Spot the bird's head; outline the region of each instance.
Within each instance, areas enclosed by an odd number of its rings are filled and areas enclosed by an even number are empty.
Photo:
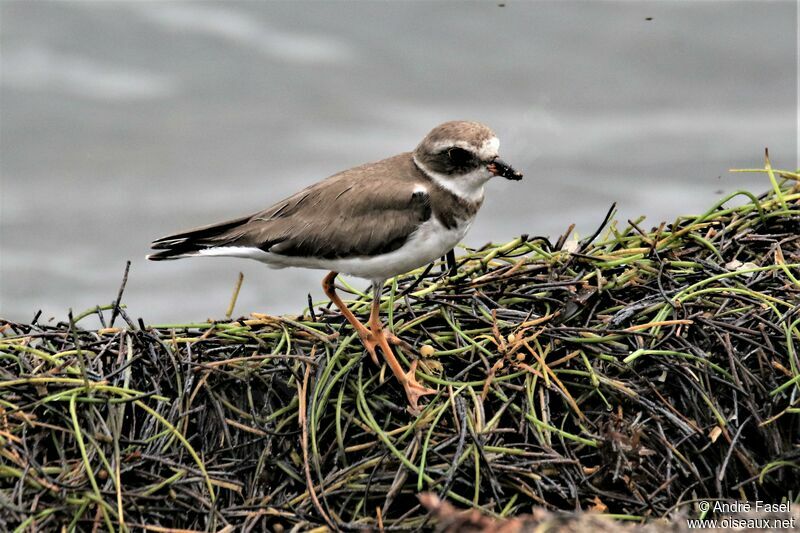
[[[420,169],[438,184],[463,198],[474,200],[483,197],[483,185],[494,176],[500,176],[512,180],[521,180],[522,174],[498,158],[499,140],[491,129],[481,123],[465,121],[452,121],[437,126],[426,136],[413,152],[414,161]]]

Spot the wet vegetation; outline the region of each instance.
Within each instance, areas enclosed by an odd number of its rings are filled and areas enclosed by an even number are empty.
[[[479,510],[485,519],[519,516],[535,511],[592,510],[631,522],[680,513],[698,516],[698,500],[721,498],[798,501],[800,468],[800,187],[796,173],[771,169],[768,162],[762,172],[772,183],[768,194],[737,192],[702,213],[647,229],[643,220],[615,221],[612,210],[594,234],[577,240],[570,229],[556,241],[527,236],[458,255],[455,274],[443,262],[401,277],[383,288],[383,315],[404,342],[396,351],[405,364],[419,357],[418,380],[437,390],[418,417],[406,411],[404,393],[388,371],[372,364],[351,327],[326,303],[309,307],[301,316],[279,317],[256,314],[217,322],[157,325],[129,317],[119,300],[56,323],[0,323],[0,530],[128,530],[176,528],[200,530],[433,529],[439,519],[419,499]],[[365,320],[371,297],[339,280],[354,310]],[[91,315],[104,324],[99,330],[81,327]]]

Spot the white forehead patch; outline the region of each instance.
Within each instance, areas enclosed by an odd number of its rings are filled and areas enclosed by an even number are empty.
[[[492,137],[484,142],[478,152],[479,157],[483,160],[489,160],[497,157],[500,143],[498,137]]]
[[[493,136],[485,141],[477,148],[473,145],[462,140],[445,140],[436,142],[432,147],[432,152],[438,152],[453,147],[458,147],[475,153],[482,160],[487,161],[497,157],[499,148],[499,139]]]

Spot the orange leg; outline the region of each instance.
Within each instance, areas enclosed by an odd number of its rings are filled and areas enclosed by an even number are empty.
[[[379,319],[380,309],[380,284],[376,284],[370,316],[368,323],[369,330],[360,322],[344,304],[335,292],[334,283],[337,273],[332,271],[324,278],[323,285],[326,294],[358,332],[363,344],[377,364],[377,357],[374,349],[379,346],[386,361],[396,378],[404,388],[412,412],[419,412],[418,400],[422,396],[436,393],[436,391],[428,388],[419,383],[415,376],[417,361],[413,361],[409,371],[405,372],[391,349],[389,343],[398,344],[402,342],[399,338],[389,332],[385,333]]]
[[[416,413],[420,411],[418,401],[421,396],[437,393],[436,391],[428,388],[418,382],[415,376],[418,360],[412,361],[409,371],[405,372],[390,347],[388,343],[401,344],[401,340],[393,334],[385,332],[379,318],[380,308],[380,293],[377,289],[374,297],[369,322],[369,329],[381,348],[385,359],[398,381],[403,385],[412,411]]]
[[[377,366],[379,363],[375,349],[380,344],[373,336],[372,332],[361,323],[346,306],[336,293],[334,283],[338,273],[336,272],[330,272],[323,280],[323,288],[326,295],[334,304],[353,327],[359,335],[362,343],[370,354],[373,361]]]

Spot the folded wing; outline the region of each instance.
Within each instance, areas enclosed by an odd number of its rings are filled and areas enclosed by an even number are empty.
[[[422,178],[407,153],[397,157],[345,171],[307,188],[259,213],[163,237],[152,243],[152,248],[159,251],[147,257],[153,260],[173,259],[196,255],[211,248],[234,247],[254,248],[280,255],[331,259],[380,255],[400,248],[419,226],[431,217],[429,198],[420,183]]]

